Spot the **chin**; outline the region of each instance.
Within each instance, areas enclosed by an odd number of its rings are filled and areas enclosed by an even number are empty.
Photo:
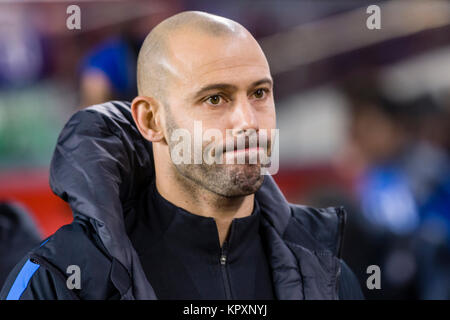
[[[261,175],[261,166],[257,164],[241,164],[227,165],[222,164],[213,166],[207,165],[180,165],[176,166],[178,172],[187,179],[193,181],[198,186],[223,197],[240,197],[249,195],[255,193],[261,186],[264,180],[264,175]]]
[[[225,193],[229,196],[244,196],[252,194],[256,192],[260,188],[262,184],[264,179],[264,175],[261,175],[261,169],[259,165],[250,165],[235,165],[229,170],[227,180],[228,180],[225,187],[226,191]]]

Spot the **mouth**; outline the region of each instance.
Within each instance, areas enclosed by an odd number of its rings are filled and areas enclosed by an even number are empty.
[[[239,149],[235,148],[234,150],[226,152],[226,151],[223,153],[231,153],[235,154],[242,153],[259,152],[264,151],[264,149],[260,147],[253,147],[251,148],[243,148]]]
[[[256,139],[256,143],[252,143],[251,147],[249,139],[246,139],[244,145],[240,146],[239,147],[237,143],[234,143],[227,148],[227,144],[224,144],[222,154],[229,153],[236,153],[254,151],[259,151],[263,149],[259,146],[259,141],[260,140]],[[237,141],[232,141],[235,142]]]
[[[257,164],[264,161],[267,157],[269,151],[267,147],[261,147],[259,139],[253,140],[250,144],[250,139],[246,139],[245,142],[238,146],[237,144],[232,145],[230,144],[227,151],[226,144],[223,148],[223,153],[225,163],[230,164],[234,164],[237,159],[237,164]]]
[[[238,157],[244,157],[245,159],[254,158],[265,158],[271,154],[270,150],[271,142],[270,140],[261,147],[259,139],[253,140],[250,144],[250,139],[245,139],[245,142],[238,146],[236,140],[230,142],[228,141],[217,149],[212,147],[210,151],[210,156],[217,159],[222,157],[226,158],[224,160],[233,158]]]

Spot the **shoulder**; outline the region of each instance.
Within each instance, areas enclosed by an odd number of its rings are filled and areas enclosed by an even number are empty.
[[[340,257],[341,255],[346,219],[346,213],[343,207],[316,208],[302,205],[289,204],[291,211],[291,218],[286,229],[284,236],[290,240],[301,244],[309,249],[314,251],[326,249],[332,252],[335,256]]]
[[[107,253],[93,228],[88,222],[78,219],[76,219],[73,223],[63,226],[54,234],[48,238],[38,247],[32,250],[31,254],[41,257],[47,260],[51,263],[65,271],[69,265],[77,265],[90,270],[92,266],[106,266],[111,264],[111,258]]]
[[[109,278],[112,266],[112,260],[103,249],[95,234],[90,229],[89,225],[78,221],[62,227],[54,234],[28,253],[10,274],[0,295],[1,299],[108,299],[118,294]],[[78,272],[79,280],[79,286],[71,289],[67,286],[67,281],[74,271]]]
[[[339,264],[339,270],[337,283],[339,299],[344,300],[360,300],[364,298],[360,285],[355,275],[351,269],[341,257],[342,248],[344,239],[344,232],[346,220],[346,210],[342,207],[316,208],[306,206],[290,204],[292,216],[286,232],[290,234],[285,236],[295,240],[314,252],[325,250],[332,252]]]
[[[361,289],[360,284],[355,275],[348,265],[342,260],[340,260],[341,264],[341,273],[340,280],[338,284],[339,292],[339,300],[364,300],[365,298]]]

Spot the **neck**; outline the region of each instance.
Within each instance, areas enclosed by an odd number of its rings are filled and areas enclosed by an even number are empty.
[[[179,173],[165,171],[165,172],[156,173],[156,187],[161,196],[175,205],[193,214],[214,218],[218,231],[220,244],[221,246],[227,237],[231,223],[234,218],[239,218],[251,215],[254,205],[254,194],[238,197],[225,197],[214,193],[183,177],[175,176]]]

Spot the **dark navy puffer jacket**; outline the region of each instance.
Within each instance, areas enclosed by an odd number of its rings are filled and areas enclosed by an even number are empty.
[[[124,217],[134,210],[134,203],[140,193],[155,177],[151,144],[140,135],[131,116],[130,103],[115,101],[89,107],[73,115],[60,134],[50,167],[50,185],[54,193],[70,204],[74,217],[73,223],[63,227],[24,257],[10,274],[0,294],[1,299],[157,299],[125,230]],[[353,273],[340,258],[342,248],[345,219],[344,208],[317,209],[288,203],[271,176],[265,176],[264,183],[255,195],[261,208],[262,224],[262,238],[265,243],[277,299],[363,299],[359,285]],[[79,266],[81,273],[81,287],[69,289],[67,281],[73,272],[71,265]]]

